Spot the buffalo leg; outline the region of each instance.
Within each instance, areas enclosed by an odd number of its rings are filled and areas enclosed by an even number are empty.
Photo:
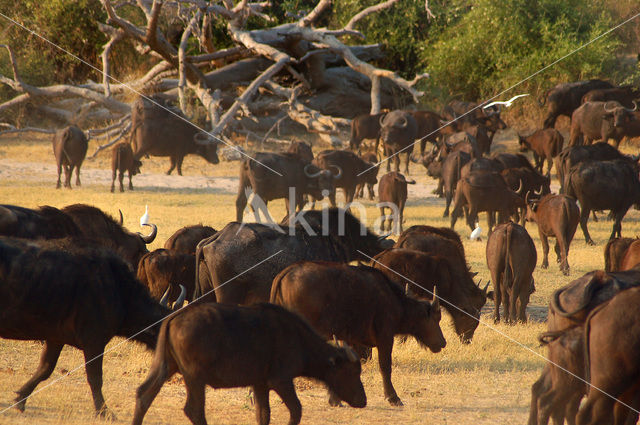
[[[205,414],[205,384],[198,380],[192,379],[187,380],[185,375],[185,381],[187,393],[187,398],[183,410],[185,414],[191,421],[195,425],[207,425]]]
[[[292,380],[274,385],[274,389],[288,408],[290,415],[289,425],[297,425],[300,423],[302,414],[302,407],[299,399],[298,399]]]
[[[409,165],[411,153],[408,149],[406,153],[405,166],[405,173],[406,175],[410,175],[409,170]]]
[[[102,371],[104,352],[104,346],[100,346],[102,347],[89,349],[85,348],[84,352],[85,364],[85,369],[88,381],[92,394],[96,414],[102,417],[113,416],[109,411],[106,405],[102,392],[102,388],[103,380]]]
[[[132,174],[131,170],[128,171],[129,185],[129,190],[133,190],[132,179]]]
[[[452,200],[453,194],[451,190],[447,188],[444,193],[445,195],[445,210],[443,214],[443,217],[448,217],[450,213],[450,205]]]
[[[81,186],[81,183],[79,175],[80,173],[80,165],[76,165],[76,186]]]
[[[392,359],[391,360],[393,345],[393,336],[386,338],[378,344],[378,351],[379,365],[382,377],[385,398],[392,406],[401,406],[403,405],[394,388],[391,381]]]
[[[540,377],[534,383],[531,388],[531,399],[529,415],[528,425],[537,425],[538,421],[540,400],[541,395],[547,392],[551,385],[550,365],[546,364]]]
[[[527,321],[526,311],[526,307],[529,301],[530,293],[530,287],[525,288],[521,288],[519,292],[519,296],[517,297],[518,303],[517,307],[518,309],[517,320],[522,323],[526,323]],[[516,316],[515,315],[512,310],[512,315]]]
[[[112,181],[111,190],[109,190],[113,193],[115,189],[115,182],[117,175],[117,171],[115,168],[112,173]]]
[[[580,214],[580,226],[583,232],[585,239],[586,244],[591,245],[595,245],[592,239],[589,234],[587,227],[587,223],[590,213],[591,212],[589,208],[585,206],[584,205],[581,209]]]
[[[58,178],[56,187],[58,190],[61,186],[61,181],[62,167],[62,163],[60,162],[58,162],[57,167]]]
[[[243,214],[247,204],[247,196],[245,190],[246,187],[240,183],[236,200],[236,221],[242,222]]]
[[[380,213],[381,215],[380,219],[381,221],[380,226],[380,230],[383,231],[384,231],[385,227],[385,207],[380,207]]]
[[[548,268],[548,262],[549,246],[548,237],[545,235],[540,231],[539,230],[539,235],[543,250],[543,261],[541,265],[541,268],[546,269]]]
[[[24,412],[27,399],[39,383],[49,378],[52,373],[59,358],[62,349],[64,345],[62,344],[56,344],[46,341],[40,358],[40,362],[38,368],[32,377],[17,391],[16,403],[16,408],[22,412]]]
[[[493,277],[494,285],[494,295],[493,293],[495,307],[494,314],[494,323],[500,323],[500,307],[502,300],[502,291],[501,293],[502,281],[501,283],[502,278],[498,270],[498,276]]]
[[[124,192],[123,180],[124,178],[124,171],[122,170],[120,171],[119,172],[118,178],[119,182],[120,192]]]
[[[621,212],[623,213],[618,212],[615,216],[614,218],[614,222],[612,230],[612,234],[610,236],[610,240],[616,238],[616,237],[621,238],[621,223],[626,211]]]
[[[394,159],[394,164],[395,170],[396,172],[400,172],[400,155],[397,153],[396,153],[393,159]]]
[[[168,175],[170,175],[175,168],[176,166],[176,158],[172,156],[170,158],[170,167],[166,173]]]
[[[369,194],[369,198],[370,200],[374,200],[375,199],[374,190],[374,185],[369,183],[367,183],[367,186]]]
[[[168,378],[172,376],[175,372],[175,370],[169,370],[167,362],[153,362],[149,374],[143,383],[138,388],[136,392],[136,402],[132,424],[133,425],[141,425],[144,417],[150,406],[164,384]]]
[[[71,179],[72,169],[70,165],[66,165],[64,166],[65,178],[65,182],[64,186],[70,189],[71,189]]]
[[[259,384],[253,386],[253,390],[256,408],[255,415],[256,413],[256,419],[259,425],[265,425],[269,424],[270,418],[269,390],[266,384]]]
[[[182,176],[182,166],[184,158],[184,156],[180,157],[178,157],[176,161],[177,165],[177,169],[178,175]]]

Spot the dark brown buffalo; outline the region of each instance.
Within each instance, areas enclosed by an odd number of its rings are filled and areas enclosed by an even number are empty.
[[[613,139],[617,149],[625,137],[629,139],[640,137],[640,111],[632,112],[633,118],[627,121],[621,126],[615,126],[612,120],[605,120],[602,124],[602,136],[603,140]]]
[[[181,253],[195,255],[196,247],[200,241],[211,236],[217,232],[214,228],[200,224],[199,225],[185,226],[177,231],[165,242],[164,247],[165,249]]]
[[[263,201],[265,206],[271,200],[284,198],[287,211],[292,214],[304,206],[304,194],[309,194],[317,199],[321,199],[325,196],[322,191],[331,194],[335,192],[334,181],[342,175],[342,170],[336,167],[332,170],[323,170],[312,164],[306,164],[297,155],[259,152],[254,155],[253,159],[248,158],[240,163],[240,174],[238,192],[236,200],[236,221],[242,221],[243,212],[247,204],[248,193],[252,191],[256,195]],[[296,199],[289,199],[292,189]]]
[[[587,93],[592,90],[604,88],[614,88],[610,83],[600,80],[590,80],[568,83],[562,83],[557,85],[546,93],[545,99],[541,106],[544,106],[545,101],[547,105],[547,113],[544,120],[543,128],[550,128],[554,127],[555,122],[558,116],[563,115],[570,117],[574,111],[581,105],[582,97]]]
[[[463,206],[467,206],[469,210],[467,223],[471,230],[474,230],[479,212],[487,212],[488,231],[490,235],[494,225],[494,212],[498,212],[498,223],[504,223],[513,215],[517,213],[518,208],[526,208],[525,201],[518,192],[514,192],[509,188],[501,175],[497,173],[490,172],[476,171],[460,179],[457,183],[453,210],[451,214],[451,227],[454,228],[457,220],[461,215]]]
[[[466,131],[458,132],[451,135],[445,140],[441,148],[441,155],[445,157],[450,154],[457,151],[463,151],[475,158],[480,158],[482,155],[475,137]]]
[[[560,132],[552,128],[538,130],[526,137],[519,135],[520,152],[525,152],[529,150],[533,151],[533,155],[535,163],[535,168],[541,173],[543,173],[544,163],[546,159],[548,165],[547,172],[548,177],[550,174],[553,162],[553,158],[560,154],[563,148],[564,139]]]
[[[68,237],[79,237],[81,234],[80,230],[69,216],[55,207],[47,206],[42,206],[37,209],[30,209],[13,205],[0,205],[0,235],[28,239],[52,239]]]
[[[355,198],[364,198],[364,187],[366,186],[368,191],[369,199],[373,201],[375,197],[374,192],[374,187],[375,183],[366,182],[365,184],[359,183],[356,189]],[[376,153],[371,152],[367,152],[360,155],[361,159],[366,162],[373,165],[378,164],[379,159]],[[366,172],[368,173],[375,173],[376,179],[379,169],[379,165],[377,165]]]
[[[473,137],[476,141],[478,152],[480,156],[490,153],[492,141],[492,138],[484,125],[479,124],[477,125],[468,127],[464,130]]]
[[[379,206],[381,214],[381,221],[380,228],[385,229],[385,219],[388,223],[387,230],[392,230],[392,221],[395,223],[394,232],[398,233],[402,232],[402,227],[404,219],[404,209],[407,198],[407,185],[417,183],[413,180],[407,180],[404,175],[397,172],[390,172],[381,177],[378,189]],[[385,216],[385,208],[390,208],[392,212],[392,216]]]
[[[389,157],[387,161],[387,171],[390,171],[390,163],[393,158],[395,165],[395,171],[399,173],[400,163],[399,153],[406,153],[405,170],[405,174],[409,175],[409,159],[412,151],[412,147],[417,135],[417,124],[412,114],[406,111],[396,110],[388,113],[380,118],[380,137],[383,143],[385,155]]]
[[[180,284],[186,289],[187,297],[187,301],[193,301],[192,296],[194,292],[195,272],[195,255],[175,252],[164,249],[157,249],[142,256],[138,264],[137,271],[137,279],[148,288],[151,295],[154,299],[161,300],[163,296],[167,293],[167,301],[174,302],[179,296],[181,291]]]
[[[433,303],[413,299],[405,295],[401,287],[389,279],[380,271],[370,267],[321,262],[300,262],[287,267],[274,278],[270,299],[272,303],[284,306],[302,316],[323,336],[328,339],[335,337],[348,343],[377,348],[385,398],[394,406],[403,405],[391,382],[391,358],[395,334],[414,336],[420,345],[427,347],[434,353],[445,347],[446,343],[439,325],[441,314],[438,298],[434,297]],[[335,403],[333,395],[329,401]]]
[[[635,115],[632,114],[637,108],[632,109],[626,108],[617,102],[610,101],[608,102],[588,102],[582,105],[573,112],[571,123],[571,130],[568,146],[588,145],[595,141],[600,140],[604,142],[608,141],[605,137],[605,132],[610,133],[612,127],[619,129],[625,128],[631,121],[635,119]]]
[[[350,149],[355,150],[360,150],[360,145],[363,139],[372,139],[376,141],[375,146],[378,147],[378,140],[380,137],[380,121],[386,113],[381,113],[372,115],[367,114],[356,116],[351,122],[351,128]]]
[[[577,418],[577,425],[614,424],[636,424],[638,419],[637,411],[640,407],[638,396],[640,373],[640,365],[637,360],[640,355],[640,317],[638,307],[640,300],[640,288],[635,287],[627,290],[613,297],[610,301],[594,311],[589,317],[585,325],[585,369],[591,385],[588,389],[586,401],[579,410]]]
[[[590,313],[601,304],[605,303],[621,291],[640,285],[640,272],[636,270],[623,272],[607,273],[600,271],[590,272],[554,292],[549,307],[548,322],[548,332],[542,334],[541,341],[552,341],[575,327],[582,328]],[[533,418],[551,414],[558,424],[565,418],[571,423],[575,423],[575,415],[581,398],[586,392],[586,386],[578,379],[560,370],[552,363],[547,363],[540,378],[532,385],[532,399],[529,425],[546,424],[546,421],[535,422]],[[580,370],[574,374],[578,377],[584,377],[583,350],[584,344],[577,344],[570,339],[561,344],[556,354],[564,357],[556,363],[561,366],[568,365],[567,370]],[[573,351],[572,347],[578,348],[581,352]]]
[[[412,240],[417,237],[428,236],[434,236],[448,240],[454,244],[460,255],[461,260],[466,266],[466,258],[464,248],[459,234],[454,230],[448,227],[436,227],[425,225],[414,225],[403,231],[394,247],[401,247],[420,250],[424,252],[430,252],[436,255],[447,255],[451,260],[451,255],[445,250],[442,254],[438,254],[438,250],[442,248],[434,246],[430,248],[421,242],[414,247]]]
[[[456,100],[449,103],[443,110],[443,116],[449,120],[456,120],[459,124],[459,128],[463,130],[471,126],[481,124],[487,127],[488,132],[491,139],[497,130],[506,129],[508,125],[500,118],[500,109],[496,107],[483,108],[481,104]]]
[[[417,132],[416,137],[420,142],[420,155],[423,156],[424,154],[426,143],[429,142],[437,146],[441,144],[440,139],[441,135],[452,133],[456,127],[456,123],[443,127],[444,122],[443,117],[433,111],[423,110],[419,110],[417,111],[409,111],[414,118],[417,124]]]
[[[292,141],[288,149],[287,148],[287,153],[293,154],[297,156],[306,164],[311,162],[314,158],[313,153],[311,147],[308,143],[300,141]]]
[[[114,193],[116,174],[118,174],[120,188],[120,192],[124,192],[123,181],[125,171],[127,171],[129,176],[129,190],[133,190],[132,180],[132,176],[140,173],[140,167],[142,166],[142,162],[133,158],[133,152],[129,143],[123,142],[116,144],[112,151],[112,179],[111,192]]]
[[[153,224],[145,225],[152,228],[151,233],[147,236],[137,233],[130,232],[122,226],[122,222],[118,223],[112,217],[101,210],[95,207],[83,204],[74,204],[63,208],[61,211],[70,217],[80,231],[80,236],[96,241],[97,244],[112,250],[124,259],[130,266],[132,270],[135,270],[141,257],[148,252],[146,245],[152,243],[157,235],[157,227]]]
[[[540,379],[533,384],[530,413],[528,425],[547,425],[550,418],[557,424],[563,424],[565,419],[570,424],[574,425],[580,401],[585,393],[584,372],[584,328],[581,324],[564,330],[544,333],[539,337],[540,344],[548,347],[548,362],[545,366]]]
[[[131,129],[131,144],[134,150],[134,157],[138,160],[146,155],[157,156],[166,156],[170,157],[171,165],[166,174],[170,174],[177,167],[178,174],[182,176],[182,164],[185,156],[189,154],[197,154],[213,165],[219,163],[217,151],[218,143],[185,118],[179,110],[156,103],[141,97],[132,104]]]
[[[556,169],[559,181],[561,186],[560,193],[564,193],[565,183],[565,178],[572,167],[582,162],[590,159],[595,160],[603,160],[628,159],[614,147],[604,142],[599,142],[591,145],[583,146],[578,146],[568,147],[562,150],[555,160]]]
[[[615,238],[609,240],[605,247],[605,271],[610,272],[630,270],[640,263],[640,239],[636,238]]]
[[[548,237],[556,238],[555,251],[557,256],[557,260],[560,264],[560,269],[564,275],[569,275],[569,271],[568,254],[570,245],[575,234],[580,217],[580,211],[574,199],[564,195],[548,194],[538,201],[527,201],[527,210],[526,217],[527,221],[536,222],[538,227],[539,236],[543,247],[543,261],[540,267],[544,269],[548,268],[548,258],[549,248]]]
[[[460,178],[467,177],[471,172],[478,171],[482,171],[500,173],[505,169],[504,165],[499,161],[495,159],[482,157],[484,158],[473,158],[466,164],[462,167],[461,172]]]
[[[610,210],[614,220],[613,228],[610,238],[621,237],[621,222],[631,205],[640,202],[640,184],[637,167],[632,166],[627,160],[615,160],[611,161],[590,161],[582,162],[572,168],[567,177],[566,191],[567,195],[577,199],[581,207],[580,225],[585,237],[587,244],[594,245],[586,226],[591,210]]]
[[[504,169],[524,167],[533,170],[534,168],[529,161],[525,156],[521,154],[501,153],[494,153],[489,157],[502,165]]]
[[[52,245],[47,241],[36,242],[4,237],[0,239],[0,337],[8,339],[45,341],[37,371],[17,392],[16,407],[23,412],[27,400],[39,383],[49,378],[53,372],[63,347],[68,344],[83,351],[87,378],[92,394],[96,413],[102,416],[109,415],[102,392],[102,367],[104,348],[115,335],[139,342],[150,348],[155,346],[159,326],[153,326],[171,312],[151,298],[147,289],[136,280],[128,265],[109,250],[94,246],[85,240],[83,248],[73,240]]]
[[[345,200],[347,205],[353,201],[356,191],[358,185],[363,184],[375,185],[377,182],[377,175],[379,167],[375,162],[372,163],[365,161],[354,153],[347,150],[326,150],[319,153],[313,161],[314,165],[323,170],[331,171],[334,170],[340,170],[339,174],[335,177],[335,187],[344,189],[345,195]],[[336,207],[335,190],[329,194],[329,199],[332,206]]]
[[[461,177],[463,167],[473,159],[469,153],[462,151],[458,151],[452,153],[446,157],[442,164],[442,182],[445,198],[445,209],[442,217],[448,217],[451,202],[453,198],[457,183]]]
[[[398,249],[386,250],[374,257],[372,266],[380,270],[391,280],[400,283],[402,288],[406,288],[406,293],[416,298],[433,300],[433,293],[436,287],[438,295],[443,302],[443,306],[452,317],[455,330],[463,343],[470,343],[475,330],[479,323],[480,312],[486,301],[486,292],[476,286],[471,279],[456,280],[458,273],[452,269],[456,266],[447,257],[429,254],[419,251],[402,248]]]
[[[511,190],[526,194],[531,194],[531,197],[539,197],[550,193],[550,178],[544,176],[537,171],[527,167],[521,167],[517,168],[511,168],[505,169],[500,173]]]
[[[366,397],[360,377],[361,365],[351,348],[338,348],[327,343],[300,317],[278,306],[267,304],[244,307],[205,304],[194,306],[163,322],[149,375],[137,390],[133,425],[141,425],[145,414],[163,385],[176,373],[182,374],[187,390],[187,400],[183,411],[193,424],[205,425],[205,387],[210,386],[214,388],[252,387],[256,406],[256,420],[259,425],[267,425],[270,420],[269,391],[273,390],[280,396],[290,413],[289,425],[297,425],[301,420],[302,408],[295,389],[293,379],[300,376],[316,379],[326,384],[333,393],[354,407],[366,407]]]
[[[640,99],[640,91],[635,86],[622,86],[618,87],[603,89],[598,89],[592,90],[583,96],[581,101],[582,103],[598,101],[616,101],[626,107],[632,108],[634,106],[633,101]]]
[[[487,264],[494,284],[495,322],[500,322],[500,304],[502,303],[506,323],[527,322],[526,309],[530,295],[534,289],[534,282],[532,274],[536,266],[537,256],[535,245],[524,227],[512,222],[508,222],[497,226],[489,237],[486,249]]]
[[[345,262],[360,260],[367,261],[373,256],[389,246],[390,242],[372,233],[354,216],[342,209],[332,208],[323,210],[306,210],[298,214],[286,225],[266,225],[255,223],[230,223],[214,235],[201,241],[196,252],[196,265],[198,280],[194,298],[210,293],[207,300],[230,304],[250,304],[256,302],[267,302],[274,277],[285,267],[297,261],[314,260]],[[225,284],[233,278],[233,284]]]
[[[79,175],[81,166],[85,158],[88,147],[88,139],[82,130],[74,126],[69,126],[56,132],[52,140],[53,150],[56,161],[58,178],[56,188],[61,188],[61,177],[62,169],[64,166],[65,178],[64,187],[71,188],[71,178],[74,167],[76,171],[76,185],[80,186],[81,184]]]

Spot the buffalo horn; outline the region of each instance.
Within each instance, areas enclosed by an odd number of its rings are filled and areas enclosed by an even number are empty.
[[[525,196],[525,204],[528,205],[529,205],[529,201],[530,191],[527,191],[526,195]]]
[[[432,305],[433,309],[438,310],[440,309],[440,305],[439,300],[437,293],[437,287],[438,286],[434,285],[433,294],[433,300]]]
[[[517,190],[515,191],[517,194],[522,195],[522,193],[521,193],[523,189],[523,184],[521,179],[519,179],[519,186]]]
[[[180,289],[180,293],[178,297],[172,308],[172,310],[176,311],[180,309],[184,304],[184,302],[186,298],[186,289],[183,285],[179,285]]]
[[[304,171],[305,175],[310,178],[315,178],[321,175],[323,171],[321,170],[315,173],[311,173],[310,174],[309,169],[312,165],[313,164],[307,164],[306,166],[305,164]]]
[[[385,234],[378,237],[378,241],[381,241],[389,237],[392,233],[393,232],[389,232]]]
[[[403,121],[402,125],[401,125],[398,127],[403,128],[407,127],[408,123],[407,117],[405,116],[403,116]]]
[[[119,225],[122,226],[123,226],[123,215],[121,210],[119,208],[118,212],[119,210]]]
[[[342,168],[336,165],[332,165],[329,167],[334,168],[338,169],[337,170],[337,174],[334,174],[334,179],[339,179],[342,175]]]
[[[535,191],[533,191],[535,195],[540,196],[542,195],[543,187],[543,186],[541,183],[539,190],[540,191],[533,190]]]
[[[408,296],[410,288],[409,286],[409,283],[406,283],[405,286],[405,294],[407,294]]]
[[[153,242],[155,239],[157,235],[157,227],[156,225],[151,223],[147,224],[145,222],[144,226],[148,226],[152,228],[151,232],[149,235],[145,236],[138,232],[138,234],[145,243],[145,244],[149,244]]]
[[[486,296],[488,292],[488,288],[490,284],[490,281],[488,281],[486,285],[482,290],[483,294]]]
[[[616,108],[615,106],[615,104],[613,109],[609,109],[608,105],[611,103],[618,103],[613,101],[609,101],[604,104],[604,108],[605,112],[611,113],[609,112],[614,112]]]
[[[161,298],[159,302],[163,307],[168,307],[168,302],[169,294],[171,290],[171,284],[169,284],[165,292]]]
[[[638,105],[636,100],[633,100],[632,103],[634,104],[634,108],[633,109],[625,108],[628,112],[634,112],[638,109]]]
[[[353,348],[346,344],[344,344],[342,348],[344,349],[347,355],[348,360],[351,362],[359,362],[359,359]]]

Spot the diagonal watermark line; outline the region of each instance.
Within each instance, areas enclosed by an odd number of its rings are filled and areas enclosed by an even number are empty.
[[[177,310],[170,313],[164,317],[151,324],[105,351],[82,364],[75,367],[70,370],[63,375],[57,378],[38,389],[33,391],[30,395],[19,400],[0,411],[0,415],[1,415],[17,405],[55,384],[77,371],[83,368],[88,364],[104,356],[137,336],[162,322],[167,319],[174,316],[190,306],[195,305],[195,302],[201,299],[215,290],[211,289],[196,299]],[[280,250],[224,282],[215,289],[217,289],[222,287],[255,268],[279,254],[283,251],[281,248]]]
[[[110,75],[105,73],[100,69],[50,40],[4,14],[0,11],[0,16],[47,43],[58,49],[101,74],[107,77],[111,80],[125,87],[134,93],[189,124],[216,140],[226,145],[247,158],[263,166],[279,176],[284,177],[281,173],[268,166],[252,157],[244,152],[236,146],[231,144],[203,129],[189,120],[157,102],[150,97],[135,89],[128,84],[121,81]]]
[[[457,306],[441,297],[436,295],[438,299],[463,313],[477,321],[481,324],[524,349],[541,358],[547,362],[552,364],[568,374],[584,383],[594,389],[609,397],[634,412],[640,414],[640,411],[635,409],[629,405],[603,390],[591,384],[591,383],[563,367],[547,358],[543,355],[526,346],[526,345],[522,343],[491,325],[474,317],[474,316]],[[428,293],[433,297],[434,293],[428,290],[407,277],[389,267],[363,252],[358,250],[359,253],[373,262],[383,267]]]
[[[522,84],[527,81],[557,64],[565,59],[590,45],[640,16],[640,12],[599,35],[591,40],[552,62],[552,63],[542,68],[504,90],[495,95],[489,99],[443,125],[437,129],[415,141],[409,145],[392,154],[358,174],[360,176],[383,163],[413,147],[416,144],[436,133],[445,127],[459,120],[474,111],[484,106],[489,102],[492,101]]]

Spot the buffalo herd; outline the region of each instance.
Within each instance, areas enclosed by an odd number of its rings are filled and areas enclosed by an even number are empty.
[[[186,387],[185,414],[193,424],[205,424],[205,388],[252,387],[257,423],[270,422],[269,391],[276,391],[291,414],[289,424],[299,424],[303,411],[292,380],[303,375],[326,384],[330,406],[366,407],[367,399],[361,377],[361,363],[375,346],[385,399],[395,407],[403,404],[391,381],[394,338],[412,336],[420,346],[437,354],[447,345],[440,326],[441,308],[448,312],[461,343],[470,344],[488,298],[494,301],[494,320],[513,324],[527,322],[526,307],[535,288],[533,276],[539,253],[525,226],[535,222],[542,246],[542,268],[549,267],[549,238],[554,238],[559,271],[569,276],[569,249],[579,224],[587,244],[594,244],[586,224],[592,212],[608,210],[614,224],[605,251],[605,270],[592,271],[553,292],[548,309],[547,331],[539,336],[550,360],[532,387],[529,424],[575,424],[636,423],[640,406],[640,316],[640,238],[622,238],[622,220],[631,206],[640,204],[639,158],[622,154],[617,148],[623,138],[639,136],[638,90],[597,80],[559,84],[546,93],[544,127],[528,135],[518,135],[519,153],[492,152],[494,135],[507,127],[499,107],[453,100],[442,112],[397,110],[353,118],[349,150],[324,150],[315,155],[308,143],[294,141],[286,152],[258,152],[240,162],[235,220],[218,230],[201,224],[182,227],[161,248],[151,252],[146,247],[156,239],[157,225],[148,223],[149,235],[127,231],[120,220],[93,206],[82,204],[32,209],[14,205],[0,205],[0,338],[45,341],[40,363],[33,376],[18,390],[14,406],[22,411],[37,385],[51,376],[64,344],[83,350],[96,415],[110,416],[102,391],[102,357],[105,346],[115,335],[136,341],[154,352],[149,374],[137,391],[133,423],[139,425],[164,383],[179,372]],[[141,99],[132,105],[132,139],[113,148],[113,192],[117,175],[122,192],[124,173],[139,174],[143,155],[167,156],[180,175],[185,154],[198,154],[212,164],[218,163],[217,144],[185,121],[179,112]],[[416,225],[403,229],[404,209],[408,198],[409,162],[422,163],[428,175],[439,180],[437,194],[445,198],[444,217],[450,216],[450,228]],[[453,229],[459,217],[474,231],[480,211],[487,214],[486,264],[494,286],[475,281],[459,234]],[[80,169],[87,150],[87,138],[81,130],[71,126],[55,134],[53,141],[60,188],[62,167],[69,188],[74,167],[78,186]],[[370,229],[349,210],[356,197],[375,198],[376,183],[383,230],[396,230],[396,242]],[[246,205],[266,213],[267,202],[284,198],[287,214],[280,223],[243,223]],[[561,114],[572,119],[568,147],[554,125]],[[551,193],[551,169],[555,166],[561,193]],[[336,189],[344,190],[346,209],[336,208]],[[332,206],[316,210],[315,201],[328,198]],[[382,158],[387,158],[387,173],[377,178]],[[376,140],[373,152],[363,143],[364,138]],[[400,174],[400,154],[406,154],[404,174]],[[524,154],[531,150],[535,166]]]

